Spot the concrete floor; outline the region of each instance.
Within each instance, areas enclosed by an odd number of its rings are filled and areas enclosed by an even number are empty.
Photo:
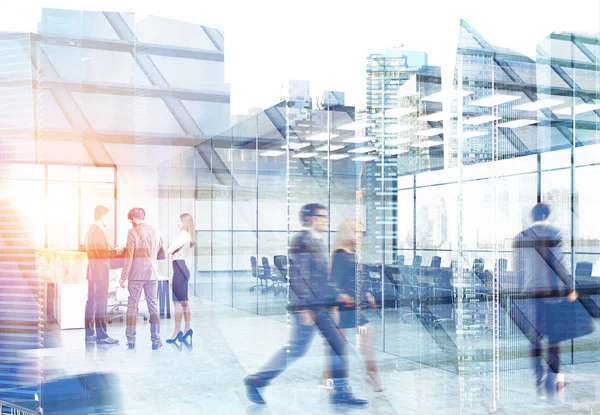
[[[86,349],[83,330],[69,330],[60,332],[61,347],[47,351],[46,368],[54,367],[66,375],[98,371],[113,372],[119,375],[127,414],[319,414],[323,413],[392,414],[474,414],[495,412],[508,414],[595,413],[600,410],[600,349],[586,350],[587,355],[595,354],[597,362],[562,366],[566,379],[563,402],[552,404],[537,400],[533,386],[534,380],[526,359],[521,358],[514,360],[519,362],[500,372],[496,408],[494,408],[492,371],[479,370],[489,366],[464,365],[459,376],[456,363],[418,322],[402,323],[400,319],[389,318],[386,322],[386,343],[393,354],[377,352],[382,380],[386,387],[384,393],[373,393],[363,379],[364,365],[354,343],[354,336],[349,336],[351,380],[355,394],[371,401],[367,407],[360,409],[336,408],[329,405],[327,390],[318,383],[325,359],[323,343],[317,336],[308,354],[273,382],[264,392],[267,407],[253,405],[245,398],[242,380],[244,376],[257,370],[274,352],[285,344],[287,337],[285,315],[266,317],[193,297],[190,302],[193,313],[194,350],[167,345],[157,351],[150,350],[149,324],[139,319],[137,349],[129,352],[125,346],[124,323],[112,323],[108,333],[122,342],[120,346],[109,348],[92,346]],[[160,324],[163,342],[173,331],[173,320],[163,319]],[[381,322],[373,321],[375,327],[381,331]]]

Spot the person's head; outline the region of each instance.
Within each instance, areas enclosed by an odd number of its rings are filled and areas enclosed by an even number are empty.
[[[317,232],[326,232],[328,227],[328,219],[327,208],[323,205],[316,203],[313,203],[302,206],[300,210],[300,220],[303,226],[310,228]]]
[[[184,213],[180,215],[177,224],[178,228],[189,233],[190,237],[190,247],[193,247],[195,242],[194,235],[194,223],[193,218],[189,213]]]
[[[342,221],[338,227],[335,237],[332,251],[334,252],[340,249],[350,252],[355,252],[357,244],[362,240],[362,236],[364,229],[364,227],[362,223],[353,219],[347,219]]]
[[[532,215],[532,219],[536,222],[542,222],[547,221],[550,215],[550,210],[549,206],[543,203],[537,203],[533,208],[531,214]]]
[[[146,214],[143,208],[139,208],[135,207],[137,208],[132,208],[128,213],[128,219],[132,224],[134,227],[144,222]]]
[[[99,205],[95,207],[94,213],[94,217],[95,221],[100,223],[104,226],[106,226],[106,217],[109,211],[110,210],[106,207],[101,205]]]

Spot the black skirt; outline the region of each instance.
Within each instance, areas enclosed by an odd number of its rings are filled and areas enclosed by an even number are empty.
[[[173,302],[182,301],[188,301],[188,284],[190,276],[190,272],[185,262],[185,260],[173,260],[173,268],[172,291]]]
[[[339,309],[340,317],[340,321],[339,328],[342,329],[353,328],[358,326],[362,326],[368,323],[369,321],[365,316],[363,311],[360,306],[358,307],[348,307],[340,306]]]

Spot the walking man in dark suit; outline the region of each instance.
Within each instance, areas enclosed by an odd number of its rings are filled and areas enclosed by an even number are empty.
[[[329,272],[327,246],[322,237],[328,229],[328,215],[325,206],[318,204],[307,204],[301,208],[300,219],[305,229],[293,237],[290,247],[290,289],[289,308],[292,313],[294,322],[287,345],[280,349],[258,373],[245,378],[247,398],[255,403],[266,404],[258,389],[266,386],[296,360],[305,355],[317,328],[332,348],[330,366],[333,379],[334,390],[330,401],[335,404],[364,405],[367,401],[355,398],[348,383],[348,368],[346,343],[334,319],[332,308],[337,300],[352,305],[353,299],[347,295],[339,294],[335,287],[330,284],[328,276]]]
[[[88,285],[88,296],[85,311],[85,320],[86,342],[95,342],[98,344],[117,344],[119,341],[108,336],[107,331],[107,322],[106,318],[109,278],[111,250],[104,232],[106,217],[109,211],[105,206],[96,206],[94,213],[95,222],[90,227],[86,236],[86,248],[88,259],[87,275]]]
[[[556,309],[565,298],[571,302],[576,300],[571,276],[564,265],[562,251],[562,236],[560,231],[549,224],[550,209],[546,204],[540,203],[532,209],[532,226],[518,234],[513,241],[513,270],[522,291],[526,296],[524,313],[532,324],[530,335],[532,343],[531,352],[536,380],[538,397],[542,398],[555,399],[557,392],[557,377],[560,367],[559,355],[560,347],[558,338],[561,325],[570,323],[560,321]],[[544,367],[542,357],[542,338],[547,336],[548,346],[548,370]]]
[[[150,317],[150,325],[152,349],[156,350],[162,346],[159,335],[160,323],[158,312],[158,258],[161,254],[164,259],[165,254],[162,238],[158,230],[145,223],[145,211],[141,208],[132,208],[127,215],[134,228],[129,230],[124,256],[124,262],[120,284],[124,288],[127,281],[129,294],[126,321],[126,333],[128,349],[135,349],[137,311],[143,290],[145,296]]]

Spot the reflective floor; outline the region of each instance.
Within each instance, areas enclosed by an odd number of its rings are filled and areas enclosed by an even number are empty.
[[[488,404],[493,401],[492,375],[486,374],[458,375],[455,370],[445,370],[378,351],[381,378],[387,390],[375,394],[363,380],[364,368],[361,356],[354,343],[354,336],[349,336],[350,350],[351,381],[356,395],[368,399],[369,405],[362,409],[335,408],[329,405],[327,390],[318,383],[325,359],[322,339],[317,337],[307,355],[277,379],[263,392],[268,405],[260,408],[246,400],[242,383],[243,376],[256,370],[286,341],[287,330],[282,318],[264,317],[196,298],[191,298],[193,336],[193,350],[166,344],[158,351],[151,351],[148,323],[139,318],[137,349],[129,352],[125,347],[124,324],[117,322],[109,326],[109,334],[122,342],[120,346],[109,348],[91,346],[86,350],[83,330],[61,331],[61,348],[45,351],[48,372],[52,367],[66,375],[98,371],[118,373],[127,414],[242,414],[249,413],[272,414],[366,413],[389,414],[426,414],[489,413],[495,410]],[[552,404],[536,399],[531,370],[527,369],[503,371],[500,376],[498,413],[530,414],[563,413],[594,413],[600,409],[600,362],[563,366],[566,384],[561,402]],[[411,348],[420,337],[417,322],[399,323],[397,331],[405,333],[404,345]],[[163,343],[173,330],[173,319],[163,319],[160,324]],[[432,341],[420,344],[420,348],[439,347]]]

